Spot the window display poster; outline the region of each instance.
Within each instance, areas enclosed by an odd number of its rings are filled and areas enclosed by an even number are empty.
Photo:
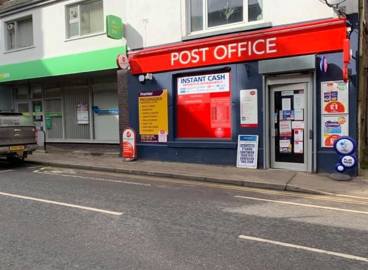
[[[168,126],[168,94],[166,89],[148,92],[141,92],[139,95],[139,133],[141,136],[141,142],[167,142]]]
[[[321,82],[321,102],[322,114],[339,114],[348,113],[349,105],[349,98],[348,83],[341,81],[331,81],[327,82]]]
[[[279,141],[280,153],[290,153],[292,152],[292,148],[291,141],[290,139],[282,139]]]
[[[304,152],[304,145],[303,141],[294,141],[294,153],[297,154],[303,154]]]
[[[227,71],[227,73],[223,73],[207,74],[192,76],[178,78],[177,85],[177,95],[186,95],[207,93],[217,93],[219,92],[230,91],[230,75]]]
[[[322,115],[322,141],[321,143],[322,147],[331,148],[333,147],[335,140],[343,136],[348,136],[349,134],[349,130],[348,115],[346,114],[343,114],[339,115]]]
[[[81,103],[77,105],[77,124],[81,124],[79,125],[85,124],[89,124],[89,117],[88,104],[83,104]]]
[[[188,139],[213,139],[230,140],[232,136],[231,113],[231,105],[230,78],[229,73],[216,73],[186,77],[181,77],[176,80],[178,86],[176,100],[176,134],[177,138]]]
[[[258,158],[258,135],[239,135],[238,138],[237,159],[237,167],[242,168],[251,168],[255,169],[257,168]]]
[[[240,115],[241,127],[245,127],[256,128],[258,125],[258,108],[257,89],[246,89],[244,90],[240,90]]]
[[[279,127],[280,137],[291,137],[292,135],[292,122],[290,121],[280,121]]]

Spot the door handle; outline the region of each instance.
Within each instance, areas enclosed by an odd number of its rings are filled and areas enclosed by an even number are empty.
[[[314,136],[313,131],[314,130],[309,130],[309,139],[312,140],[313,140],[313,134]]]

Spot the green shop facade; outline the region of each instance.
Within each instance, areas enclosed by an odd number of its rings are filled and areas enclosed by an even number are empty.
[[[118,47],[63,56],[20,63],[0,66],[0,110],[20,112],[26,115],[31,115],[38,130],[45,129],[47,142],[55,143],[105,143],[112,144],[119,143],[119,117],[116,68],[116,56],[124,52],[124,48]],[[39,144],[43,143],[41,136],[39,136]]]

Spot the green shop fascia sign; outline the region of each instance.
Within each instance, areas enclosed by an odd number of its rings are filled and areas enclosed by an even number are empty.
[[[0,65],[0,83],[5,82],[30,79],[56,76],[89,72],[113,69],[117,69],[116,59],[118,55],[126,53],[126,46],[119,46],[121,47],[116,47],[68,55],[30,61],[26,62],[4,65]]]
[[[124,31],[123,27],[123,23],[121,18],[117,16],[112,15],[108,15],[107,17],[106,15],[106,25],[107,37],[111,38],[112,39],[122,39],[124,34],[123,31]]]

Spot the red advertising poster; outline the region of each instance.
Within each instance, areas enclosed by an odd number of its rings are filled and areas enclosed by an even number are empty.
[[[177,137],[193,139],[198,138],[231,139],[231,106],[230,83],[230,73],[224,73],[208,74],[184,77],[178,78],[177,85]]]
[[[122,157],[127,161],[135,160],[137,155],[136,154],[136,135],[134,130],[129,128],[125,129],[123,132],[122,140],[123,138],[122,147]]]

